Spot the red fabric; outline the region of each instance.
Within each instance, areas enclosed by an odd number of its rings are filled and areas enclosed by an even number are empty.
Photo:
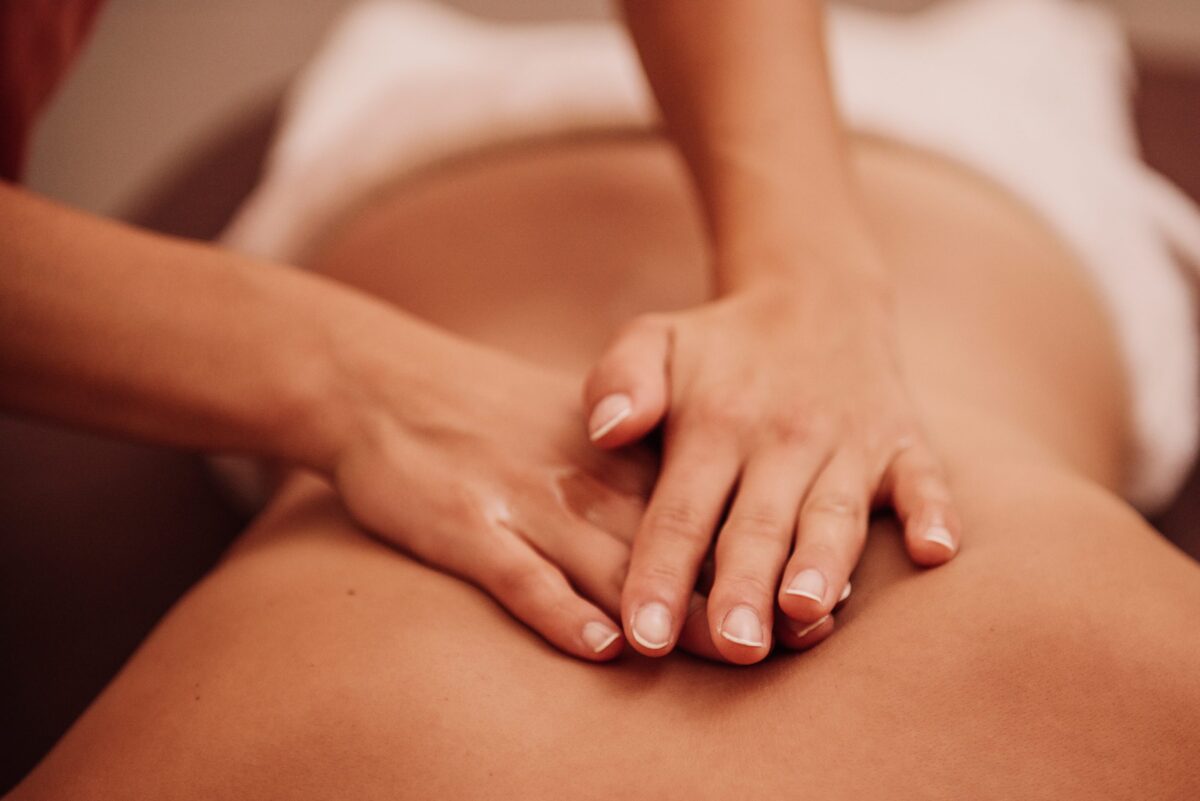
[[[104,0],[0,0],[0,178],[13,181],[20,179],[33,124],[68,70],[84,43]]]

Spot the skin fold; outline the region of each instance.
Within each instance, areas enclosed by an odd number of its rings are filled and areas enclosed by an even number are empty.
[[[509,616],[487,593],[385,546],[357,530],[326,483],[297,472],[218,568],[179,604],[53,752],[10,797],[17,800],[85,797],[236,798],[647,798],[809,797],[972,798],[1184,799],[1200,793],[1200,691],[1192,670],[1199,656],[1200,569],[1159,537],[1115,494],[1127,460],[1123,377],[1108,323],[1085,275],[1036,217],[977,177],[929,156],[875,141],[858,141],[853,162],[896,287],[897,348],[924,429],[943,457],[966,535],[960,555],[935,571],[914,566],[892,517],[874,518],[848,604],[827,623],[820,646],[741,668],[682,655],[650,660],[629,651],[605,666],[568,658]],[[659,141],[610,139],[495,154],[394,189],[329,230],[316,268],[446,328],[537,365],[538,386],[577,385],[617,329],[638,315],[693,307],[711,292],[704,235],[678,159]],[[583,482],[564,492],[559,475],[529,480],[557,488],[558,503],[578,516],[608,504],[608,490]],[[397,481],[394,497],[420,511],[425,496]],[[618,471],[636,477],[646,467],[629,454]],[[431,457],[422,471],[450,469]],[[571,442],[588,443],[582,424]]]

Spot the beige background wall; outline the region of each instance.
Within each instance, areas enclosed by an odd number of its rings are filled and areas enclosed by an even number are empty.
[[[117,215],[177,158],[221,123],[242,114],[286,80],[318,43],[322,32],[350,0],[110,0],[86,52],[44,119],[38,133],[28,175],[32,188],[93,211]],[[1200,0],[1107,0],[1126,16],[1139,47],[1159,58],[1200,64]],[[603,16],[610,6],[606,0],[446,0],[457,6],[496,17]],[[912,9],[926,0],[870,0],[869,5]]]

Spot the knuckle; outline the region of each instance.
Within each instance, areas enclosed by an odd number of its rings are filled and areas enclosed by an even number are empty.
[[[893,460],[901,460],[906,463],[914,465],[924,466],[933,464],[935,461],[922,432],[914,425],[910,423],[904,423],[893,428],[887,432],[885,443],[886,448],[892,453]]]
[[[812,413],[800,410],[781,415],[767,423],[767,433],[771,438],[771,443],[793,451],[802,450],[811,450],[821,453],[828,452],[837,444],[843,428],[834,417],[819,413]]]
[[[494,579],[494,586],[497,596],[508,599],[524,599],[530,601],[543,597],[548,593],[551,585],[548,567],[532,561],[516,560],[498,567]]]
[[[684,575],[680,565],[672,562],[655,561],[638,566],[636,578],[631,575],[631,582],[642,588],[651,588],[660,592],[665,588],[673,592],[684,581]]]
[[[804,515],[838,518],[843,520],[855,522],[866,519],[866,505],[863,499],[851,493],[840,491],[826,491],[815,494],[804,506]]]
[[[897,414],[880,416],[874,420],[873,431],[880,441],[897,448],[906,446],[911,447],[919,442],[918,430],[912,421],[905,416]]]
[[[770,581],[762,575],[745,570],[737,570],[719,574],[714,586],[713,595],[735,600],[734,602],[752,599],[761,599],[773,597],[775,590],[775,582]]]
[[[648,530],[652,537],[666,539],[690,545],[706,546],[712,535],[702,514],[693,504],[685,501],[669,501],[653,507],[649,515]]]
[[[842,425],[837,416],[826,412],[814,412],[805,414],[803,419],[804,427],[808,440],[827,447],[837,440]]]
[[[775,508],[753,508],[746,510],[732,512],[726,524],[727,530],[740,540],[775,542],[790,534],[790,524],[785,522],[783,517]]]
[[[877,461],[881,462],[885,465],[894,458],[897,451],[895,444],[896,439],[893,433],[889,431],[886,424],[878,423],[873,423],[862,426],[856,438],[857,450],[872,462]]]
[[[690,416],[693,424],[709,433],[726,433],[743,431],[754,417],[753,405],[744,397],[730,391],[712,391],[697,400]]]
[[[788,447],[797,447],[806,446],[818,440],[811,418],[799,413],[780,416],[770,423],[771,436],[776,443]]]
[[[924,436],[919,426],[915,421],[908,419],[894,421],[887,429],[895,448],[901,452],[907,451],[918,452],[924,448],[925,444]]]
[[[844,543],[836,541],[817,541],[815,542],[803,542],[797,553],[804,566],[818,565],[827,568],[843,563],[846,547]]]

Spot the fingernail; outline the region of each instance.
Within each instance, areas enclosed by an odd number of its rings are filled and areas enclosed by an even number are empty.
[[[669,644],[672,630],[672,621],[670,612],[664,604],[656,602],[652,602],[641,607],[635,614],[631,626],[634,639],[643,647],[654,650],[662,649]]]
[[[798,638],[803,637],[815,630],[829,619],[830,615],[827,614],[814,622],[798,629],[793,629],[793,635]]]
[[[952,553],[956,550],[953,538],[949,531],[944,527],[939,525],[935,525],[927,529],[923,539],[941,546]]]
[[[762,624],[756,612],[749,606],[739,605],[729,611],[722,622],[719,630],[722,637],[734,643],[750,647],[762,647],[764,644]]]
[[[826,580],[820,571],[813,568],[808,568],[796,575],[784,592],[789,595],[805,597],[822,604],[827,585]]]
[[[838,603],[844,602],[850,595],[852,590],[851,584],[848,580],[839,598]]]
[[[597,622],[589,622],[583,627],[582,638],[585,644],[595,653],[600,653],[609,647],[619,636],[619,632],[608,624]]]
[[[603,398],[595,405],[589,420],[589,436],[592,442],[600,439],[612,430],[622,421],[630,416],[633,411],[631,398],[627,395],[622,393],[614,393]]]

